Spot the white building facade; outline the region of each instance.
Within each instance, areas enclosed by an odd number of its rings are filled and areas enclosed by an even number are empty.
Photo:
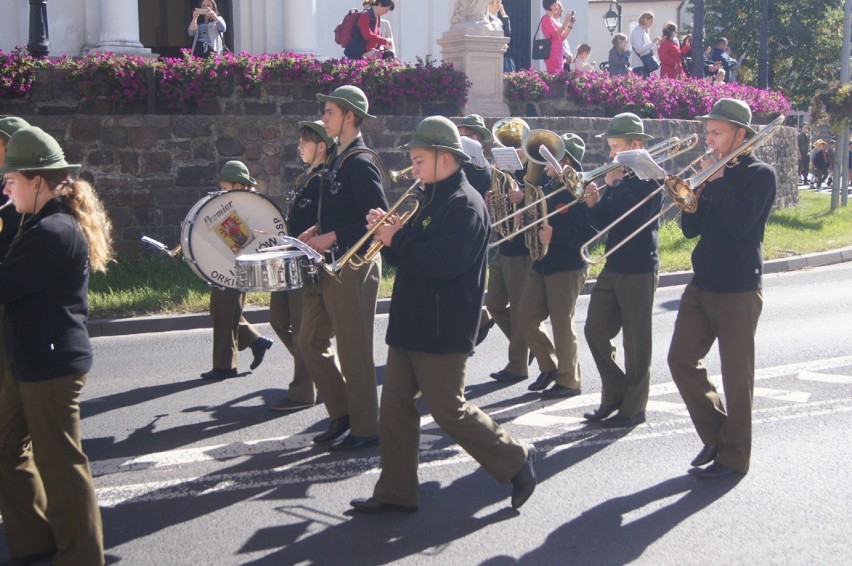
[[[150,55],[177,55],[180,48],[190,48],[191,39],[186,32],[192,10],[199,0],[48,0],[48,12],[51,56],[77,56],[92,50],[114,51]],[[225,37],[227,46],[234,52],[245,51],[254,54],[283,52],[310,53],[320,57],[342,57],[342,48],[334,43],[333,31],[348,10],[362,6],[358,0],[218,0],[219,8],[229,28]],[[396,9],[385,17],[392,27],[397,55],[402,61],[413,62],[419,57],[441,59],[441,48],[436,41],[449,29],[454,0],[396,0]],[[577,22],[570,38],[572,51],[581,43],[590,44],[594,61],[606,61],[612,37],[604,25],[603,15],[617,3],[606,0],[563,0],[564,9],[576,11]],[[533,34],[544,12],[540,0],[503,0],[515,27],[511,48],[522,66],[526,62]],[[657,15],[650,35],[658,36],[665,21],[672,20],[680,25],[685,2],[681,0],[624,0],[618,3],[622,9],[622,32],[629,35],[642,11],[651,10]],[[0,21],[0,50],[7,52],[28,42],[29,4],[22,0],[4,2],[4,16]],[[531,66],[536,67],[541,63],[533,61]]]

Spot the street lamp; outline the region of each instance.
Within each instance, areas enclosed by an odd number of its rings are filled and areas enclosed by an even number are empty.
[[[621,31],[621,18],[622,8],[617,0],[611,0],[608,11],[603,15],[606,29],[610,32],[611,36],[616,29],[620,33]],[[613,3],[615,6],[615,10],[613,10]]]
[[[29,0],[30,11],[29,16],[29,40],[27,44],[27,49],[33,57],[46,57],[49,53],[49,40],[47,10],[47,0]]]

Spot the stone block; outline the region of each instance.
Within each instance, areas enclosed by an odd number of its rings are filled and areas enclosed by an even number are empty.
[[[172,165],[172,157],[170,153],[166,152],[153,152],[151,153],[143,154],[142,158],[143,162],[143,175],[150,175],[160,173],[167,174],[171,173]]]
[[[272,126],[263,127],[260,131],[260,138],[267,141],[280,139],[281,136],[279,128]]]
[[[215,184],[214,180],[218,171],[212,163],[208,165],[196,165],[179,167],[177,173],[176,186],[207,186]]]
[[[193,146],[192,149],[194,159],[199,160],[206,160],[211,161],[215,159],[215,149],[211,143],[198,143]]]
[[[176,117],[172,120],[173,134],[175,138],[186,138],[207,137],[211,135],[213,122],[211,118],[200,116],[182,116]]]
[[[144,128],[136,128],[129,130],[130,144],[132,148],[140,150],[150,149],[156,146],[158,138],[157,131],[156,129],[143,127]]]
[[[243,155],[244,151],[244,147],[241,141],[235,138],[221,138],[215,141],[218,154],[225,157],[234,157]]]
[[[71,125],[71,138],[80,142],[87,142],[96,141],[101,138],[101,119],[93,117],[79,117],[74,119]]]
[[[261,145],[258,143],[247,143],[245,147],[245,156],[247,160],[254,161],[260,158],[262,154],[261,149]]]
[[[271,102],[252,102],[248,101],[243,104],[244,114],[247,115],[260,115],[271,116],[276,114],[276,104]]]
[[[139,155],[137,152],[129,151],[119,151],[118,154],[120,164],[121,172],[132,175],[139,175]]]
[[[263,172],[268,175],[276,176],[280,174],[282,161],[278,158],[273,156],[274,157],[268,157],[262,161]]]
[[[159,209],[147,207],[137,207],[133,209],[137,225],[157,225],[162,223],[162,215]]]
[[[115,163],[115,158],[112,151],[104,150],[94,150],[88,154],[87,165],[91,167],[102,167],[112,165]]]
[[[135,225],[134,217],[130,208],[128,207],[112,207],[108,213],[113,226],[118,229],[129,226]]]
[[[127,129],[116,127],[106,127],[103,131],[102,141],[105,145],[112,146],[119,148],[127,148],[129,145],[129,133]]]

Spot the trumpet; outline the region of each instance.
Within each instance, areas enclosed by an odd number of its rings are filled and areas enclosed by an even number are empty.
[[[563,191],[570,190],[576,200],[559,209],[542,215],[534,221],[525,223],[519,230],[506,234],[500,234],[505,237],[494,244],[498,244],[538,225],[558,213],[564,213],[566,209],[585,200],[585,187],[594,180],[605,175],[609,172],[624,166],[617,163],[607,164],[588,172],[578,173],[569,166],[562,167],[557,161],[556,165],[548,159],[550,163],[557,171],[562,170],[560,177],[564,184],[547,195],[543,196],[541,200],[544,201]],[[693,149],[698,144],[698,135],[692,134],[684,138],[674,137],[659,143],[648,149],[650,155],[658,165],[666,161],[676,158]],[[520,215],[532,208],[541,206],[541,201],[534,201],[517,210],[513,214]]]
[[[13,204],[13,203],[10,198],[4,204],[0,205],[0,210],[2,210],[9,206]],[[2,232],[4,226],[4,222],[2,218],[0,218],[0,232]]]
[[[599,263],[611,255],[625,244],[676,206],[686,213],[693,213],[697,211],[699,198],[707,179],[724,167],[733,167],[740,156],[752,151],[771,137],[784,120],[784,116],[780,115],[757,133],[707,168],[684,180],[683,177],[699,163],[712,155],[712,150],[708,150],[676,175],[666,175],[663,184],[629,209],[581,247],[581,255],[585,261],[591,264]],[[600,239],[614,226],[622,221],[661,191],[666,191],[672,202],[649,219],[620,242],[598,258],[592,258],[588,253],[587,248]]]
[[[416,191],[420,188],[421,181],[417,179],[402,195],[399,199],[375,225],[371,228],[342,256],[332,263],[323,263],[322,265],[327,272],[337,279],[341,271],[346,265],[356,269],[372,261],[385,245],[377,240],[372,242],[361,258],[357,257],[358,250],[371,240],[378,229],[391,222],[391,219],[408,200],[413,199],[411,208],[399,215],[400,221],[403,225],[413,218],[420,206],[420,200]]]
[[[391,170],[389,173],[389,177],[392,183],[396,183],[402,180],[411,178],[412,165],[401,170]]]

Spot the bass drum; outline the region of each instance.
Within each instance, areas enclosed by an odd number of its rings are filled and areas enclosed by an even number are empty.
[[[283,214],[270,199],[253,191],[243,190],[234,190],[209,194],[192,207],[181,226],[181,243],[186,262],[197,275],[215,286],[239,290],[247,290],[239,283],[236,256],[284,244],[283,237],[288,236]]]

